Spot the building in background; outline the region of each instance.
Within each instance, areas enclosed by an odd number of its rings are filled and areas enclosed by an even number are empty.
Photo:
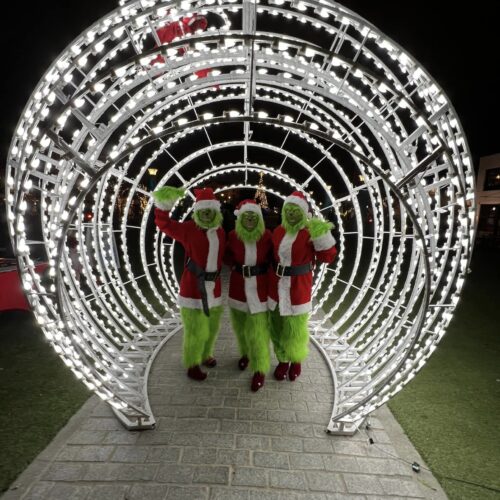
[[[478,212],[477,227],[477,244],[490,247],[500,247],[500,154],[496,154],[480,158],[479,169],[477,177],[476,192],[476,199]]]

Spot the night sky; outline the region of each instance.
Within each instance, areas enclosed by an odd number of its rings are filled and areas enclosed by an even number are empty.
[[[417,59],[442,86],[455,107],[465,129],[476,167],[479,157],[500,152],[500,40],[497,30],[496,1],[476,1],[459,10],[457,1],[423,0],[413,2],[390,0],[343,0],[343,4],[367,19],[398,43]],[[2,80],[4,89],[2,95],[2,176],[4,172],[5,158],[12,134],[20,114],[34,87],[53,60],[66,46],[86,28],[117,5],[119,0],[90,0],[82,1],[45,0],[33,8],[22,2],[9,3],[10,15],[4,18],[2,29],[3,47],[2,53],[3,65]]]

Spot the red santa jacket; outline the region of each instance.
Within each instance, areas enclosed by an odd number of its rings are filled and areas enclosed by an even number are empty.
[[[287,234],[284,228],[280,225],[274,230],[272,238],[275,262],[285,266],[297,266],[315,262],[316,258],[319,262],[332,263],[337,253],[335,246],[335,240],[330,232],[311,241],[309,232],[306,228],[299,230],[295,235]],[[274,310],[278,304],[281,316],[291,316],[306,313],[312,309],[311,300],[313,277],[312,271],[303,275],[278,277],[272,270],[269,281],[269,309]]]
[[[183,245],[186,257],[191,259],[199,266],[208,272],[213,272],[221,268],[225,245],[225,232],[221,227],[205,230],[198,227],[194,221],[179,222],[170,218],[169,212],[155,208],[155,223],[160,230]],[[196,277],[192,272],[185,268],[181,278],[178,306],[194,309],[203,309],[202,302]],[[220,277],[215,281],[206,281],[206,287],[209,307],[214,307],[222,304],[221,293],[221,282]]]
[[[158,29],[156,32],[162,45],[170,43],[176,38],[180,38],[193,32],[189,24],[191,17],[186,17],[179,21],[171,22]],[[211,71],[210,69],[202,69],[194,73],[199,77],[197,78],[203,78],[209,75]],[[151,61],[152,65],[156,63],[164,63],[166,59],[161,55],[159,55]],[[181,47],[178,50],[178,54],[181,55],[185,53],[185,48]]]
[[[230,276],[229,295],[228,303],[231,307],[241,311],[253,314],[261,312],[267,311],[268,307],[267,303],[268,295],[268,274],[262,274],[248,278],[244,278],[241,274],[233,269]],[[234,229],[229,233],[224,260],[230,267],[234,264],[251,266],[269,264],[272,256],[272,236],[270,231],[266,230],[258,242],[249,243],[241,241],[238,237]]]

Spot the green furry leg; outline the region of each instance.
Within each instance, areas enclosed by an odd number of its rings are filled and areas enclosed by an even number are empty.
[[[183,346],[183,362],[185,367],[188,368],[199,365],[204,361],[203,355],[204,348],[209,338],[209,320],[204,314],[202,310],[181,307],[180,312],[184,329]]]
[[[270,361],[269,340],[270,336],[269,331],[268,312],[262,312],[264,313],[248,314],[247,320],[245,324],[245,336],[249,352],[250,368],[254,373],[258,372],[264,374],[268,373],[270,366]]]
[[[208,319],[209,327],[209,334],[203,350],[202,360],[204,361],[213,356],[214,346],[218,335],[220,330],[221,316],[223,311],[222,306],[218,306],[209,309],[210,315]]]
[[[306,359],[308,352],[309,335],[308,326],[309,314],[305,313],[297,316],[287,316],[283,317],[283,327],[282,346],[287,355],[288,360],[294,363],[299,363]]]
[[[279,362],[286,362],[290,361],[283,346],[283,338],[284,330],[283,332],[284,324],[283,317],[280,316],[279,310],[279,306],[277,305],[274,311],[270,311],[269,315],[270,337],[273,344],[274,351],[277,358]]]
[[[236,337],[239,350],[241,356],[248,356],[248,348],[247,343],[245,337],[245,325],[247,318],[247,313],[238,310],[230,307],[230,316],[232,327]]]

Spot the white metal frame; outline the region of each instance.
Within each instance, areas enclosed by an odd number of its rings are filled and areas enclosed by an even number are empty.
[[[157,0],[128,0],[83,33],[55,60],[34,91],[21,116],[10,146],[7,173],[8,222],[27,295],[48,341],[80,380],[111,405],[127,428],[148,428],[155,425],[147,394],[147,379],[154,355],[180,327],[175,300],[178,288],[173,271],[173,246],[151,227],[151,202],[137,224],[129,216],[130,207],[139,196],[151,197],[140,184],[150,166],[166,158],[175,166],[163,172],[159,183],[193,187],[231,172],[240,180],[231,187],[257,188],[251,177],[262,171],[288,189],[269,188],[279,198],[299,187],[306,191],[314,213],[334,213],[340,254],[335,265],[323,267],[316,277],[312,337],[329,362],[335,382],[334,405],[328,431],[347,434],[355,432],[363,418],[399,391],[421,368],[439,343],[450,321],[467,273],[474,236],[475,202],[471,158],[460,120],[440,87],[413,57],[365,20],[335,2],[300,0],[247,1],[211,0],[164,2]],[[155,29],[167,20],[173,21],[194,13],[217,15],[221,25],[154,49]],[[49,261],[49,281],[44,283],[34,271],[33,249],[42,245]],[[72,266],[66,238],[68,230],[75,230],[85,285]],[[25,215],[34,199],[39,203],[41,239],[35,240]],[[214,157],[228,150],[240,151],[240,160],[221,164]],[[321,159],[311,164],[292,144],[299,142]],[[128,191],[122,216],[117,220],[117,195],[125,187]],[[262,164],[250,159],[255,150],[280,159]],[[122,263],[108,248],[114,234],[119,242]],[[90,223],[81,219],[85,204],[92,207],[94,218]],[[195,79],[192,74],[203,67],[213,69],[207,78]],[[160,52],[165,57],[165,65],[149,65]],[[253,132],[269,128],[265,140],[252,137]],[[336,174],[334,187],[324,180],[326,171]],[[202,159],[208,167],[201,172],[192,167]],[[346,203],[352,208],[349,222],[342,214]],[[259,26],[276,26],[276,32],[259,30]],[[178,209],[181,218],[189,214],[188,206]],[[230,138],[236,127],[241,127],[241,137]],[[138,260],[129,256],[138,243]],[[302,32],[315,33],[312,39],[299,37]],[[269,137],[283,136],[277,146]]]

